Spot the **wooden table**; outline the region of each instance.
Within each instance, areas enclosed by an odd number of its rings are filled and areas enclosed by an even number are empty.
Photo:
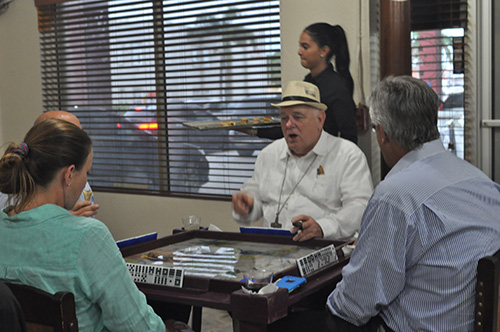
[[[239,278],[232,280],[185,275],[182,288],[164,286],[142,283],[137,283],[140,290],[145,293],[147,297],[154,300],[193,305],[193,330],[200,331],[201,325],[201,307],[207,307],[224,310],[231,312],[234,330],[243,332],[254,331],[267,331],[267,325],[287,315],[292,307],[324,308],[327,297],[341,278],[341,269],[348,262],[348,258],[344,257],[342,248],[347,242],[332,241],[317,239],[304,242],[293,242],[290,237],[284,236],[248,234],[194,230],[195,231],[181,232],[156,240],[121,249],[122,254],[126,260],[132,256],[163,247],[173,245],[178,245],[188,241],[203,239],[229,241],[239,241],[257,246],[261,244],[280,244],[291,250],[301,250],[305,248],[312,250],[334,244],[339,260],[336,264],[331,265],[307,276],[307,283],[290,293],[283,287],[273,294],[263,295],[252,295],[244,293],[241,289],[243,283]],[[299,271],[295,264],[291,267],[278,271],[273,271],[275,280],[286,275],[300,276]]]

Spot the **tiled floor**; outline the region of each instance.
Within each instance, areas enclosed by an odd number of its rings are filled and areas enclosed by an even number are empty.
[[[213,309],[209,308],[203,308],[202,315],[202,332],[233,332],[232,324],[232,320],[226,311]]]

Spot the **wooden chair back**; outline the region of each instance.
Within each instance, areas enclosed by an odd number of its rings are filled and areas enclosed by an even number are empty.
[[[500,279],[500,249],[492,256],[487,256],[479,260],[477,270],[476,295],[474,331],[477,332],[493,332],[500,331],[499,293]]]
[[[59,292],[55,294],[51,294],[31,286],[22,285],[5,282],[17,299],[22,309],[26,323],[29,332],[78,332],[78,322],[76,316],[74,295],[70,292]]]

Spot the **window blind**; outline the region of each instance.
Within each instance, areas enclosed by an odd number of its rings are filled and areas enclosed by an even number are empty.
[[[229,121],[242,118],[257,119],[275,116],[279,113],[269,104],[280,99],[281,89],[279,1],[239,0],[211,1],[190,0],[148,1],[141,0],[91,1],[77,0],[54,4],[38,3],[44,110],[62,109],[74,113],[80,120],[84,129],[91,136],[94,146],[94,161],[89,181],[96,191],[127,192],[147,194],[226,198],[252,175],[256,155],[270,141],[250,136],[237,130],[198,130],[185,125],[195,121]]]
[[[431,86],[441,99],[441,104],[438,113],[438,126],[443,143],[447,149],[461,158],[466,158],[465,148],[468,144],[466,139],[467,135],[465,130],[467,119],[465,111],[465,92],[466,72],[465,49],[466,41],[465,34],[467,30],[467,0],[420,0],[411,2],[412,50],[412,75],[425,81]]]
[[[445,29],[452,28],[466,28],[467,24],[467,10],[468,12],[467,0],[418,0],[416,1],[411,1],[411,23],[412,31]]]

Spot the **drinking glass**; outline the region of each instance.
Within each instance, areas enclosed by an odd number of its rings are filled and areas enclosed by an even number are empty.
[[[252,291],[257,292],[262,288],[267,285],[272,283],[273,278],[273,274],[271,271],[261,268],[257,268],[253,267],[250,271],[244,273],[244,278],[245,288]]]
[[[193,215],[188,215],[190,216],[186,216],[182,217],[182,221],[184,226],[184,230],[188,231],[191,230],[195,230],[199,229],[201,222],[201,217]]]

